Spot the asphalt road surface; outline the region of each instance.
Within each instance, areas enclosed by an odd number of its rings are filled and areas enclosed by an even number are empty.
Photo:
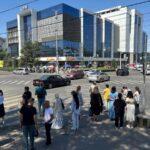
[[[0,142],[0,150],[1,150],[1,146],[5,146],[4,145],[12,142],[10,138],[8,138],[10,134],[12,137],[14,133],[19,139],[21,133],[17,131],[18,126],[16,126],[19,122],[17,110],[18,110],[21,97],[24,91],[24,86],[29,86],[32,93],[33,93],[33,97],[37,98],[34,96],[35,88],[32,84],[33,79],[39,78],[43,74],[37,74],[37,73],[26,75],[15,75],[11,73],[7,73],[9,74],[1,74],[0,77],[0,89],[2,89],[4,93],[5,100],[6,118],[6,125],[4,129],[0,127],[0,130],[3,129],[3,133],[1,132],[3,136],[1,136],[0,137],[0,141],[3,139],[2,143]],[[48,100],[52,103],[53,102],[55,93],[59,93],[60,95],[64,100],[65,105],[67,106],[71,101],[71,94],[70,94],[72,90],[75,90],[78,85],[81,85],[82,89],[83,96],[85,104],[84,105],[84,111],[88,111],[89,104],[90,100],[89,89],[91,83],[88,82],[86,78],[85,79],[73,80],[70,86],[61,87],[48,90],[47,91],[48,94],[46,98]],[[114,72],[108,73],[110,75],[111,79],[109,82],[98,83],[99,88],[101,93],[105,87],[105,84],[107,83],[111,86],[115,86],[117,87],[117,91],[120,92],[121,88],[125,85],[129,87],[133,91],[135,86],[139,86],[143,91],[143,77],[140,73],[136,71],[132,71],[129,76],[124,77],[120,77],[116,76]],[[80,148],[76,145],[73,149],[72,147],[71,150],[85,149],[90,150],[91,148],[92,147],[87,147],[82,145]],[[53,149],[58,150],[56,149],[63,150],[69,150],[71,145],[66,148],[67,149],[63,148],[58,149],[58,144],[55,148],[54,146]],[[107,141],[106,143],[102,143],[104,144],[102,149],[111,149],[112,147],[107,147]],[[127,143],[121,147],[121,149],[128,149],[128,145]],[[147,84],[150,84],[150,76],[147,76],[146,79]],[[97,130],[95,125],[94,124],[95,129],[92,129],[96,132],[94,139],[98,135],[96,134],[100,132],[95,130]],[[103,123],[106,124],[108,123],[109,128],[113,124],[107,121]],[[146,134],[147,131],[141,131],[142,134]],[[85,120],[82,126],[84,126],[84,124],[89,120]],[[135,136],[138,136],[137,132],[134,132]],[[13,128],[13,133],[10,132],[11,128]],[[113,135],[113,131],[109,131],[112,133],[109,136]],[[147,145],[142,147],[145,149]],[[119,149],[120,147],[113,147]],[[96,142],[97,147],[99,144]],[[108,128],[104,128],[105,131]],[[90,141],[93,143],[94,145],[94,141]],[[148,145],[148,148],[150,148],[150,145]],[[106,118],[105,114],[103,117]],[[86,139],[86,135],[83,134],[85,137]],[[118,136],[122,136],[120,135],[118,134]],[[100,148],[96,148],[94,149],[98,149]],[[90,124],[87,125],[90,126]],[[18,136],[16,135],[19,134]],[[58,140],[59,142],[59,137]],[[129,147],[132,148],[134,147]],[[21,148],[16,148],[19,149]]]

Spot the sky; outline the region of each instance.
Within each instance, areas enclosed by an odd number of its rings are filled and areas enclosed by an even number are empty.
[[[145,1],[146,0],[40,0],[38,1],[33,3],[27,6],[30,8],[36,9],[37,10],[41,10],[45,8],[53,6],[60,3],[65,3],[72,6],[76,8],[84,8],[93,12],[99,11],[105,9],[113,7],[120,5],[128,5],[133,3]],[[134,8],[141,12],[143,15],[144,13],[144,19],[143,30],[147,32],[149,36],[148,45],[148,49],[150,52],[150,2],[141,5],[130,7],[133,8]],[[16,14],[19,12],[21,8],[17,8],[4,13],[0,13],[0,36],[5,37],[6,37],[6,26],[6,22],[16,18]],[[9,8],[28,2],[33,1],[31,0],[2,0],[0,4],[0,12]],[[5,33],[5,34],[1,34],[1,33]]]

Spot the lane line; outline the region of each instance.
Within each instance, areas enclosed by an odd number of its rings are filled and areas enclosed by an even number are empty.
[[[29,84],[31,81],[27,81],[26,83],[25,81],[25,85]]]
[[[18,85],[22,83],[26,81],[21,81],[16,84]]]

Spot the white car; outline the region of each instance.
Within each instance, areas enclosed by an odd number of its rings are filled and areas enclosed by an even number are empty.
[[[88,81],[91,82],[100,82],[109,81],[110,80],[110,76],[105,73],[101,72],[97,72],[95,73],[91,73],[88,77]]]
[[[87,77],[91,74],[98,72],[100,71],[94,70],[88,70],[90,71],[85,71],[84,73],[86,76]]]
[[[18,68],[18,69],[13,71],[14,74],[21,75],[25,75],[29,74],[29,70],[26,68]]]
[[[147,68],[145,73],[146,75],[150,75],[150,68]]]

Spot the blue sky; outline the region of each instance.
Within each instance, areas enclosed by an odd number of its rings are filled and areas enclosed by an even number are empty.
[[[77,8],[81,8],[82,7],[89,10],[94,11],[92,12],[97,11],[108,8],[113,7],[120,5],[126,5],[138,2],[145,1],[143,0],[40,0],[37,2],[33,3],[29,5],[29,8],[33,8],[39,10],[61,3],[65,3]],[[143,28],[148,34],[150,39],[150,4],[150,3],[145,3],[147,4],[144,4],[132,7],[138,10],[142,13],[144,14],[144,24]],[[20,11],[20,8],[19,8],[3,13],[0,14],[0,33],[5,33],[6,31],[6,22],[12,19],[14,19],[16,18],[16,14]],[[1,1],[0,10],[1,11],[12,7],[23,3],[31,1],[32,0],[3,0],[5,1]],[[1,36],[6,37],[6,34],[2,34],[4,35],[0,35]],[[148,43],[150,48],[150,40]],[[149,13],[149,14],[145,14],[145,13]]]

